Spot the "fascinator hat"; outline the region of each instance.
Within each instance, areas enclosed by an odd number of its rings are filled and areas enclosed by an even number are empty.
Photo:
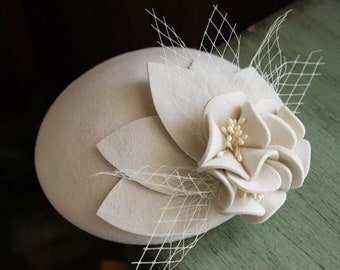
[[[283,56],[279,43],[278,32],[288,13],[279,16],[270,28],[262,43],[247,67],[241,68],[239,64],[240,39],[235,32],[235,27],[228,22],[225,15],[214,6],[199,49],[189,49],[165,19],[159,19],[153,10],[149,12],[154,19],[153,27],[158,33],[160,47],[131,52],[113,58],[95,67],[70,84],[57,99],[46,114],[37,139],[35,160],[37,173],[44,192],[55,208],[69,221],[80,228],[100,238],[123,243],[145,245],[144,252],[137,263],[137,268],[144,264],[155,265],[160,264],[173,269],[206,232],[236,216],[248,223],[262,223],[272,216],[285,202],[288,190],[298,188],[303,184],[309,170],[311,150],[310,144],[305,138],[305,128],[297,116],[300,105],[321,60],[313,51],[306,60],[296,59],[288,60]],[[149,251],[157,252],[151,262],[145,254]],[[225,42],[218,47],[216,41],[222,38]]]

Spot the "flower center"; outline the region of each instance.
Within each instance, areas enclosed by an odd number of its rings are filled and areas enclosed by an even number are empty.
[[[264,194],[258,193],[249,193],[244,191],[238,190],[237,192],[238,196],[242,198],[253,199],[258,202],[259,202],[264,198]]]
[[[240,162],[242,161],[242,156],[240,150],[240,146],[244,145],[245,140],[248,138],[248,135],[243,133],[243,132],[240,126],[246,122],[245,118],[242,117],[237,120],[235,119],[228,118],[227,125],[221,127],[221,132],[225,135],[226,141],[226,147],[224,151],[220,151],[217,155],[218,157],[222,157],[226,150],[230,150],[234,155],[236,159]]]

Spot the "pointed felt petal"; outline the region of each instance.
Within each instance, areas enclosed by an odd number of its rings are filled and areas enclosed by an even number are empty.
[[[98,149],[108,162],[118,169],[123,171],[127,169],[131,172],[137,171],[147,166],[166,164],[167,166],[182,167],[196,167],[195,162],[188,157],[174,142],[163,127],[158,117],[147,117],[133,121],[110,134],[97,144]],[[157,189],[157,180],[161,183],[165,180],[161,178],[158,179],[154,178],[152,184],[148,181],[148,177],[145,176],[145,178],[141,177],[136,178],[135,180],[142,184],[152,189]]]
[[[265,208],[259,203],[256,200],[247,198],[241,198],[237,196],[235,196],[234,204],[228,209],[227,213],[229,214],[244,215],[248,215],[261,216],[265,214]]]
[[[245,118],[245,123],[242,124],[241,128],[244,134],[249,135],[245,142],[244,146],[247,147],[260,148],[264,148],[269,144],[271,139],[270,132],[265,123],[262,119],[255,111],[253,107],[249,102],[245,102],[242,108],[241,117]]]
[[[227,173],[227,178],[239,188],[244,191],[248,193],[256,193],[271,192],[276,190],[280,188],[281,184],[281,178],[279,173],[273,168],[267,164],[263,164],[262,168],[256,178],[252,178],[248,181],[232,173]]]
[[[306,177],[308,173],[310,167],[311,153],[311,146],[309,142],[309,141],[303,139],[297,144],[294,150],[294,152],[300,159],[304,169],[304,177]]]
[[[231,185],[229,180],[227,178],[223,170],[213,170],[208,172],[216,178],[221,182],[221,185],[218,192],[217,198],[217,202],[223,212],[225,212],[230,208],[233,203],[235,198],[236,188]]]
[[[205,114],[212,114],[213,118],[217,124],[220,128],[227,123],[228,118],[238,119],[240,114],[242,105],[246,100],[246,96],[241,92],[234,92],[236,93],[225,94],[216,96],[209,101],[206,105],[204,110]]]
[[[286,192],[280,190],[278,191],[272,192],[264,194],[264,198],[262,199],[260,203],[265,209],[265,214],[262,216],[249,215],[245,215],[241,216],[242,219],[248,223],[258,224],[263,222],[270,218],[284,203],[286,199]]]
[[[241,85],[244,84],[242,88],[242,92],[247,96],[247,100],[251,103],[255,105],[258,100],[263,99],[274,99],[282,106],[283,104],[281,100],[278,96],[273,87],[269,85],[267,81],[252,67],[248,67],[243,69],[236,75],[239,80]]]
[[[202,158],[198,163],[198,166],[200,166],[206,162],[206,161],[211,159],[215,157],[217,153],[224,150],[226,145],[226,141],[219,127],[214,120],[211,114],[209,112],[206,116],[208,122],[209,130],[209,137],[208,142],[205,153],[204,154]]]
[[[286,106],[282,106],[279,111],[277,115],[283,120],[293,129],[296,134],[297,139],[298,141],[302,140],[305,135],[305,128],[302,122],[294,115],[292,111],[289,110]]]
[[[214,90],[207,81],[190,70],[174,66],[156,63],[148,63],[148,70],[150,86],[153,100],[156,110],[164,126],[170,135],[180,148],[188,155],[195,160],[198,161],[204,153],[205,149],[199,142],[198,127],[202,120],[202,109],[208,100],[213,96]]]
[[[273,145],[279,145],[285,147],[289,149],[293,149],[297,143],[297,139],[296,134],[292,128],[292,127],[287,124],[287,123],[277,116],[276,116],[272,114],[265,114],[267,115],[262,115],[262,118],[266,124],[270,131],[271,135],[271,139],[270,144]]]
[[[278,151],[279,153],[279,162],[283,163],[289,168],[291,172],[293,177],[292,181],[291,188],[298,188],[303,185],[304,179],[304,168],[302,163],[299,157],[292,151],[280,146],[269,146],[269,147]]]
[[[280,189],[285,190],[285,191],[289,190],[291,185],[293,176],[290,170],[287,166],[280,162],[273,160],[267,160],[266,163],[267,164],[272,167],[280,174],[281,180],[281,185]]]
[[[270,158],[273,159],[278,159],[279,156],[277,151],[276,151],[272,149],[257,149],[242,147],[240,149],[242,157],[242,163],[244,167],[250,176],[251,177],[256,177],[259,173],[265,161]]]
[[[211,54],[200,54],[196,59],[195,58],[189,68],[191,70],[213,83],[216,88],[219,89],[220,93],[227,92],[240,91],[233,83],[235,75],[238,70],[238,67],[232,63],[221,57],[216,56]],[[232,86],[236,89],[231,89]]]
[[[98,209],[97,215],[110,224],[118,228],[128,232],[140,235],[152,235],[155,231],[157,225],[157,235],[166,234],[170,231],[174,234],[188,233],[183,237],[188,237],[194,234],[201,233],[199,224],[194,221],[191,224],[188,220],[188,210],[190,215],[197,211],[197,215],[192,218],[198,220],[207,216],[210,209],[209,205],[206,207],[201,206],[200,211],[196,209],[195,200],[199,201],[196,196],[177,196],[179,197],[165,195],[148,189],[130,180],[121,179],[116,186],[112,189]],[[220,217],[213,216],[211,222],[215,226],[214,222],[219,222]],[[169,208],[164,213],[164,207]],[[158,223],[161,218],[163,222]],[[187,209],[182,207],[187,205]]]
[[[276,100],[272,99],[259,99],[255,105],[255,109],[256,113],[261,114],[266,114],[270,113],[271,114],[276,114],[278,113],[278,109],[280,105]]]
[[[249,176],[247,172],[242,165],[234,156],[230,151],[225,151],[223,156],[221,157],[217,157],[207,161],[201,165],[198,169],[198,171],[207,171],[212,170],[221,169],[232,172],[236,174],[245,179],[249,179]]]

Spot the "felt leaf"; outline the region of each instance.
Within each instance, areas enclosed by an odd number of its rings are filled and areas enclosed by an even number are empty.
[[[151,91],[154,104],[157,112],[164,126],[170,135],[181,149],[192,158],[197,161],[201,158],[205,150],[203,146],[199,143],[199,131],[197,128],[201,120],[202,114],[202,109],[207,100],[212,96],[214,91],[206,80],[196,75],[190,70],[174,66],[156,63],[148,63],[148,72]]]
[[[238,67],[232,63],[221,57],[216,57],[215,55],[207,54],[200,54],[196,59],[195,58],[189,68],[191,70],[210,81],[218,91],[220,94],[224,92],[230,93],[236,91],[240,91],[234,83],[234,79],[235,75],[238,70]]]
[[[298,141],[302,140],[305,135],[305,128],[302,122],[294,115],[292,111],[289,110],[286,106],[282,106],[279,111],[277,115],[284,121],[293,129],[296,134],[297,140]]]
[[[122,230],[139,235],[165,237],[169,242],[190,237],[204,232],[224,222],[232,217],[232,215],[222,215],[217,212],[217,206],[214,205],[211,197],[191,196],[170,196],[159,193],[146,188],[133,181],[127,180],[123,178],[118,183],[109,193],[97,211],[98,216],[110,224]]]
[[[277,150],[279,153],[279,161],[286,165],[290,170],[292,174],[293,178],[292,181],[291,188],[298,188],[303,185],[304,179],[304,168],[302,163],[299,157],[293,152],[283,147],[279,146],[269,146],[269,148]]]
[[[252,178],[248,181],[232,173],[227,172],[227,178],[239,188],[244,191],[250,193],[256,193],[271,192],[277,190],[281,185],[281,178],[279,173],[273,168],[264,163],[257,177]]]
[[[232,93],[216,96],[209,101],[206,105],[204,112],[206,114],[211,114],[214,120],[219,127],[224,126],[229,118],[235,119],[239,117],[243,103],[246,101],[246,96],[241,92]]]
[[[258,224],[263,222],[270,218],[278,209],[282,206],[286,199],[286,192],[280,190],[273,192],[265,193],[263,198],[260,203],[265,209],[265,213],[263,216],[247,215],[242,215],[241,218],[248,223]]]
[[[279,106],[280,105],[276,100],[272,99],[261,99],[257,101],[254,107],[256,112],[259,114],[271,113],[272,114],[277,114]]]
[[[267,160],[266,163],[267,164],[272,167],[280,174],[281,180],[281,185],[280,189],[285,190],[285,191],[289,190],[292,182],[292,177],[293,179],[292,173],[288,167],[282,163],[274,160]]]
[[[180,148],[175,144],[162,125],[158,117],[147,117],[133,121],[110,134],[97,144],[97,148],[107,161],[119,170],[124,171],[129,174],[128,176],[132,177],[134,172],[136,172],[147,166],[162,164],[175,167],[187,167],[192,168],[196,167],[195,162],[182,152]],[[156,184],[158,180],[160,185],[165,179],[161,177],[154,177],[151,184],[149,180],[150,173],[143,178],[141,174],[137,177],[133,179],[150,188],[162,192],[166,191]]]
[[[220,185],[217,197],[217,202],[220,207],[224,212],[228,210],[233,203],[234,201],[236,190],[230,183],[230,182],[227,178],[224,171],[222,170],[213,170],[209,172],[209,173],[220,181],[221,185]]]
[[[243,83],[242,92],[247,96],[247,100],[251,103],[255,105],[258,100],[263,99],[275,99],[282,107],[283,103],[276,93],[272,86],[268,84],[266,80],[252,67],[248,67],[243,69],[236,74],[236,76],[239,80],[240,84]]]
[[[218,169],[223,169],[227,171],[230,171],[236,174],[245,179],[249,179],[249,176],[247,172],[242,165],[234,156],[230,151],[225,151],[222,157],[217,157],[207,161],[201,165],[198,169],[198,171],[208,171]]]
[[[241,198],[236,196],[235,199],[234,204],[228,209],[228,213],[232,214],[241,215],[251,215],[260,216],[264,215],[266,210],[265,209],[262,205],[253,199],[245,198]]]
[[[300,159],[304,169],[304,177],[306,177],[308,173],[310,167],[311,153],[311,146],[309,142],[309,141],[303,139],[297,144],[294,150],[294,152]]]
[[[296,134],[292,128],[292,127],[287,124],[287,123],[277,116],[276,116],[272,114],[264,114],[266,115],[262,115],[262,118],[266,124],[270,131],[271,135],[271,139],[270,144],[273,145],[279,145],[285,147],[289,149],[293,149],[297,143],[297,139]]]
[[[162,215],[162,209],[167,206],[171,196],[152,191],[132,181],[124,179],[121,179],[117,185],[111,191],[105,199],[98,210],[97,215],[110,224],[116,227],[131,233],[142,235],[150,235],[152,234],[156,224],[155,222],[159,220]],[[174,224],[163,222],[165,223],[160,222],[158,230],[159,234],[165,233],[169,230],[168,226],[172,226]],[[181,204],[183,199],[179,196],[173,198],[169,207],[173,207],[175,208]],[[175,225],[176,227],[173,233],[179,233],[184,232],[185,224],[178,221]],[[164,220],[175,220],[178,212],[174,211],[168,211],[166,217],[163,217]]]
[[[251,177],[256,177],[259,173],[265,161],[270,158],[273,159],[278,159],[278,152],[272,149],[258,149],[242,147],[240,149],[242,157],[242,163],[244,167],[250,176]]]
[[[209,137],[208,142],[205,153],[204,154],[200,161],[198,162],[198,166],[200,166],[206,162],[206,161],[211,159],[215,157],[217,153],[224,150],[226,145],[226,141],[219,127],[214,120],[211,114],[209,112],[206,116],[208,122],[209,130]]]
[[[269,144],[271,139],[270,132],[266,125],[262,119],[255,111],[253,107],[248,101],[243,104],[242,111],[240,117],[245,118],[245,122],[241,126],[243,133],[249,135],[245,142],[244,146],[247,147],[260,148],[264,148]]]

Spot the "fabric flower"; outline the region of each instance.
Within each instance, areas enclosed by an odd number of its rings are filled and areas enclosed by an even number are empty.
[[[114,131],[98,143],[97,147],[106,160],[116,168],[122,178],[109,194],[98,209],[97,215],[112,225],[137,235],[152,235],[155,221],[161,214],[160,205],[166,205],[170,197],[174,207],[182,204],[185,197],[185,203],[198,207],[196,195],[200,192],[186,192],[185,179],[193,179],[193,175],[189,175],[181,168],[189,168],[201,174],[200,183],[204,183],[207,174],[214,177],[218,190],[215,197],[199,211],[200,215],[206,216],[204,230],[194,222],[180,223],[173,227],[171,223],[161,222],[157,229],[162,233],[170,230],[175,236],[184,233],[184,238],[201,233],[219,225],[239,214],[246,222],[257,223],[265,221],[285,202],[287,190],[301,186],[309,168],[310,144],[303,139],[305,131],[302,124],[282,102],[272,87],[254,68],[250,67],[240,70],[233,64],[220,58],[209,55],[199,54],[192,62],[184,63],[182,67],[159,63],[148,63],[148,72],[151,94],[157,115],[143,118],[133,121]],[[188,213],[172,211],[166,214],[168,219],[176,220],[180,214],[184,221],[188,219]],[[128,193],[142,195],[138,200],[126,195]],[[171,172],[163,172],[162,168],[167,168]],[[127,216],[123,219],[117,219],[116,216]],[[160,170],[151,171],[159,165]],[[122,205],[129,205],[127,211]],[[190,215],[195,215],[194,209]],[[168,181],[174,177],[175,181]]]
[[[219,204],[225,213],[232,214],[241,214],[243,218],[249,222],[258,223],[266,220],[285,202],[287,190],[301,186],[309,168],[310,148],[309,142],[303,139],[305,131],[302,124],[287,107],[281,106],[275,100],[267,99],[259,100],[254,106],[247,101],[246,97],[243,93],[238,92],[214,97],[208,102],[205,108],[205,112],[209,129],[209,138],[206,150],[202,158],[198,163],[199,170],[208,172],[220,180],[223,184],[218,196]]]

